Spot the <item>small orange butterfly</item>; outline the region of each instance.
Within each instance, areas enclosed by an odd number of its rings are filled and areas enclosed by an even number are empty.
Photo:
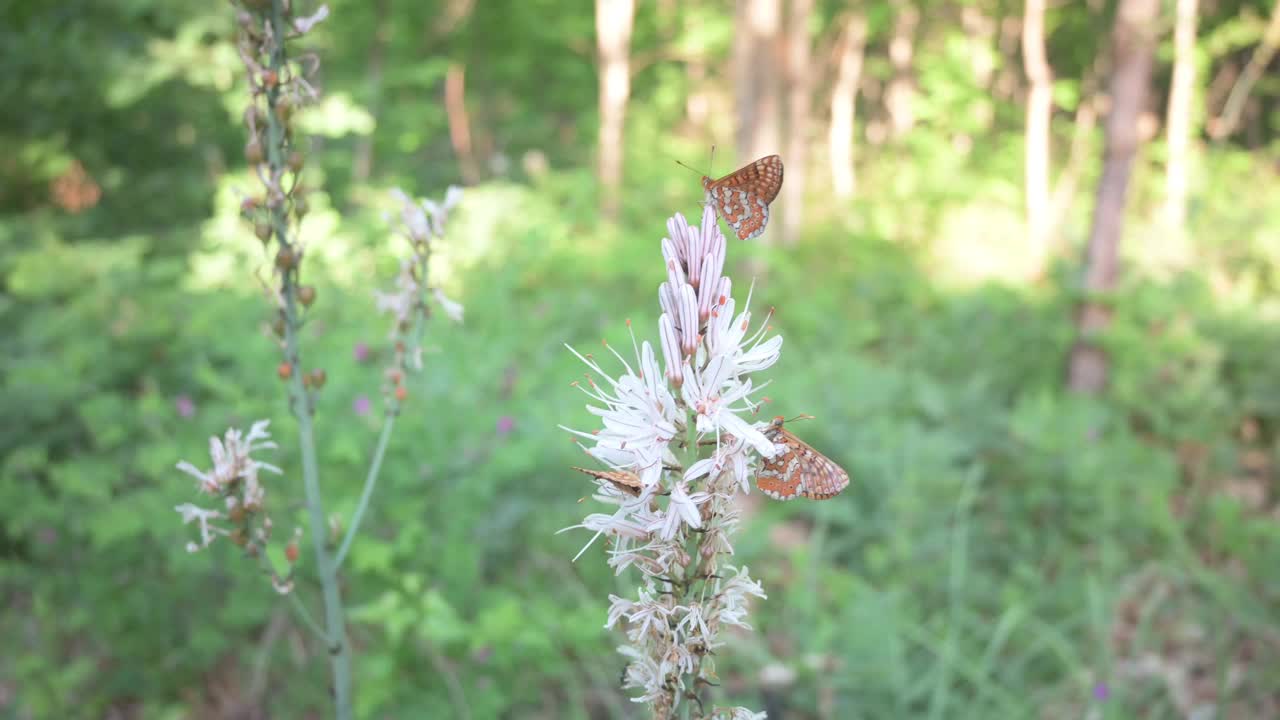
[[[602,480],[606,480],[625,493],[634,497],[639,497],[643,488],[639,476],[631,471],[605,471],[588,469],[575,466],[571,468]]]
[[[761,158],[715,181],[704,175],[702,181],[708,203],[712,204],[719,216],[728,222],[740,239],[747,240],[762,235],[770,215],[769,204],[778,196],[783,180],[783,164],[779,155],[774,154]]]
[[[849,476],[844,469],[784,428],[784,417],[776,416],[763,434],[776,445],[784,445],[786,450],[764,460],[757,476],[757,485],[760,490],[772,498],[785,501],[800,497],[821,500],[833,498],[844,490],[849,484]]]

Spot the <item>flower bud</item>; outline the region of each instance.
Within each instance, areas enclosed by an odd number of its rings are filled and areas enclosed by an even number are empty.
[[[285,246],[280,248],[275,259],[275,263],[278,269],[285,271],[296,269],[298,262],[297,254],[292,247]]]
[[[315,286],[305,285],[298,288],[298,298],[301,304],[305,307],[310,307],[316,299],[316,291],[314,287]]]
[[[245,158],[249,163],[254,165],[262,163],[264,159],[264,151],[261,143],[256,137],[249,140],[245,147]]]

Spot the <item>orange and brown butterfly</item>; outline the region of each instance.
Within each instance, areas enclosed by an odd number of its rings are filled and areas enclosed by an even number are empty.
[[[619,470],[606,471],[590,469],[573,466],[572,468],[591,476],[608,482],[623,492],[634,497],[639,497],[643,488],[640,478],[635,472]]]
[[[849,476],[844,469],[784,428],[784,418],[777,415],[763,432],[766,437],[777,446],[785,446],[772,458],[765,458],[757,475],[757,485],[760,490],[772,498],[785,501],[800,497],[821,500],[833,498],[844,490],[849,484]]]
[[[714,180],[707,176],[702,176],[702,184],[706,192],[706,201],[714,207],[718,215],[729,224],[741,240],[753,239],[763,233],[770,216],[769,204],[778,196],[783,180],[783,164],[779,155],[770,155],[761,158],[721,178]]]

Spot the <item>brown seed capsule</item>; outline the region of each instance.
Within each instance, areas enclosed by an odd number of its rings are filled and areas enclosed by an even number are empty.
[[[310,373],[307,373],[302,376],[303,387],[308,389],[312,387],[312,377]]]
[[[312,380],[312,385],[318,389],[319,388],[323,387],[326,381],[327,377],[325,370],[321,369],[312,370],[311,376]]]
[[[316,297],[316,291],[314,286],[306,285],[298,288],[298,299],[304,307],[310,307],[313,303]]]
[[[286,331],[286,322],[284,317],[277,317],[272,324],[272,329],[275,335],[280,338],[285,337]]]
[[[241,505],[237,505],[228,511],[228,518],[232,523],[239,524],[245,519],[246,513],[245,508]]]
[[[230,537],[231,541],[236,545],[243,548],[248,542],[248,534],[241,529],[237,528],[231,532]]]
[[[297,255],[291,247],[285,246],[278,251],[275,261],[277,268],[287,271],[296,268],[298,261]]]
[[[251,164],[258,164],[264,161],[264,151],[262,145],[256,138],[251,138],[245,147],[245,158]]]
[[[289,379],[292,375],[293,371],[293,367],[289,362],[285,361],[280,363],[277,371],[280,379],[285,380]]]
[[[267,220],[260,220],[254,223],[254,231],[259,240],[263,242],[264,244],[269,241],[272,235],[272,226]]]
[[[290,170],[296,173],[302,169],[305,159],[304,155],[300,151],[296,151],[291,152],[287,161]]]
[[[278,81],[278,76],[276,72],[272,70],[266,70],[261,73],[261,78],[263,85],[269,88],[275,86]]]
[[[308,203],[304,197],[300,196],[295,196],[293,205],[293,209],[296,217],[300,219],[306,215],[309,209]]]
[[[294,104],[292,99],[287,95],[280,97],[275,106],[276,116],[283,122],[287,122],[290,118],[294,109]]]

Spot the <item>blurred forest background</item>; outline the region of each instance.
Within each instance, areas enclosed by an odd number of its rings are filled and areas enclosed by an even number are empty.
[[[1280,72],[1280,9],[1269,0],[899,0],[596,0],[330,0],[331,17],[306,39],[320,61],[321,103],[298,114],[308,137],[307,281],[319,288],[303,341],[330,378],[316,409],[324,483],[332,512],[351,514],[378,425],[387,321],[372,314],[372,289],[391,284],[401,248],[384,218],[391,186],[438,199],[450,182],[468,186],[435,270],[467,310],[465,325],[433,320],[425,372],[414,377],[373,506],[345,570],[360,717],[625,718],[638,712],[620,690],[616,638],[602,628],[608,596],[633,580],[612,578],[598,546],[571,564],[587,532],[554,533],[588,512],[581,454],[556,426],[592,427],[572,382],[583,370],[562,344],[629,343],[623,321],[654,341],[666,217],[699,212],[700,179],[673,161],[703,168],[715,143],[714,177],[768,152],[783,154],[787,178],[764,239],[730,246],[728,275],[756,280],[754,308],[774,306],[785,343],[769,394],[776,413],[817,415],[796,432],[849,469],[854,485],[828,504],[751,502],[737,551],[770,595],[751,609],[755,633],[735,638],[720,664],[719,698],[766,709],[776,718],[1280,718],[1280,499],[1275,478],[1280,422]],[[235,8],[197,0],[11,1],[0,6],[0,458],[1,718],[319,717],[328,714],[326,654],[231,544],[190,556],[174,506],[194,496],[179,459],[206,466],[208,437],[264,416],[273,420],[277,530],[303,524],[296,448],[261,283],[271,263],[237,210],[256,182],[244,163],[246,80],[234,48]]]

